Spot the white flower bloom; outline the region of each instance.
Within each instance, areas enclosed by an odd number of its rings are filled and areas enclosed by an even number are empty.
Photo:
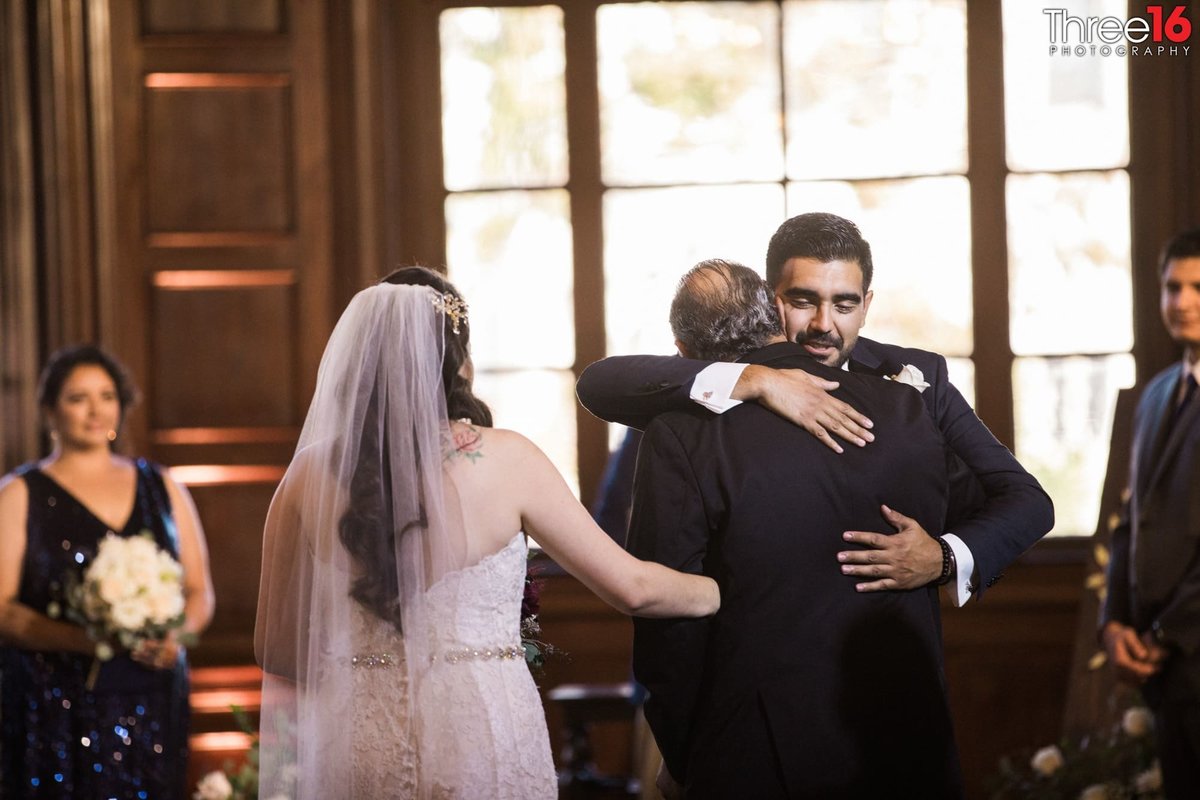
[[[101,661],[107,661],[112,659],[114,655],[113,648],[106,642],[100,642],[96,644],[95,651],[95,657]]]
[[[900,371],[889,379],[900,383],[912,386],[921,393],[931,385],[924,380],[923,371],[912,365],[903,365]]]
[[[111,621],[118,628],[130,631],[136,631],[144,627],[147,621],[147,609],[145,603],[134,599],[120,601],[111,607]]]
[[[82,590],[73,605],[82,609],[86,618],[111,639],[118,639],[125,647],[134,647],[144,637],[161,635],[161,629],[178,623],[183,613],[182,567],[172,555],[158,546],[151,535],[147,534],[132,537],[106,536],[101,542],[96,555],[85,573]]]
[[[1159,792],[1162,788],[1162,776],[1159,762],[1156,760],[1152,765],[1150,769],[1137,775],[1135,779],[1135,786],[1139,794],[1145,794],[1153,792]]]
[[[1048,746],[1037,751],[1032,758],[1030,763],[1033,770],[1042,776],[1047,777],[1052,775],[1063,766],[1064,761],[1062,753],[1057,746]]]
[[[1137,738],[1145,736],[1153,730],[1154,725],[1153,716],[1147,708],[1138,706],[1127,709],[1122,717],[1122,728],[1127,735]]]
[[[223,771],[212,771],[207,774],[198,782],[196,790],[193,794],[193,800],[230,800],[233,793],[233,788]]]
[[[1079,795],[1078,800],[1109,800],[1109,791],[1107,786],[1103,784],[1094,784],[1085,788]]]

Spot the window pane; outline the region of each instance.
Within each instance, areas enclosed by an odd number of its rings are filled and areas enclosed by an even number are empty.
[[[778,11],[774,3],[691,2],[602,5],[597,14],[602,133],[603,178],[608,185],[765,179],[778,180],[782,174],[777,43]]]
[[[1041,483],[1054,502],[1056,521],[1052,534],[1071,535],[1091,535],[1095,530],[1107,460],[1117,390],[1133,385],[1135,374],[1134,359],[1129,355],[1098,357],[1040,358],[1019,358],[1014,365],[1014,390],[1017,458]]]
[[[475,391],[491,408],[496,426],[520,432],[538,445],[547,455],[578,497],[579,493],[577,458],[575,380],[571,371],[546,371],[476,372]]]
[[[953,356],[969,356],[972,351],[972,301],[969,186],[965,178],[947,177],[868,182],[815,182],[788,184],[788,214],[792,215],[817,210],[839,214],[857,223],[871,247],[875,273],[872,283],[874,294],[863,335],[891,343],[927,349]]]
[[[568,195],[563,190],[450,195],[446,202],[448,274],[469,303],[473,357],[477,368],[544,367],[569,368],[574,360],[573,265]]]
[[[874,177],[964,171],[966,167],[966,16],[964,0],[912,0],[903,3],[872,0],[790,0],[784,4],[784,36],[787,112],[787,160],[789,177],[800,179]]]
[[[1124,167],[1129,161],[1127,86],[1128,57],[1115,56],[1063,54],[1063,32],[1052,30],[1053,17],[1042,12],[1057,6],[1020,0],[1004,0],[1003,7],[1006,132],[1008,163],[1012,169],[1026,171]],[[1123,20],[1129,16],[1126,0],[1079,0],[1070,4],[1069,15],[1077,18],[1113,16]],[[1074,23],[1066,34],[1071,45],[1080,44],[1080,26]],[[1057,40],[1058,53],[1050,54],[1052,32]]]
[[[498,187],[565,185],[567,178],[567,151],[564,78],[565,56],[561,9],[555,6],[504,9],[470,8],[443,11],[440,18],[444,171],[446,188],[453,190]]]
[[[604,199],[605,299],[608,354],[676,352],[668,321],[669,306],[681,276],[697,262],[709,258],[723,258],[743,263],[762,274],[767,241],[782,219],[783,193],[779,186],[730,186],[608,191]]]
[[[975,373],[973,360],[965,358],[947,358],[948,374],[951,382],[959,391],[973,409],[975,405]]]
[[[1009,175],[1007,187],[1008,236],[1010,287],[1010,336],[1014,353],[1022,355],[1123,352],[1131,349],[1133,340],[1132,321],[1129,179],[1124,171],[1104,173]]]

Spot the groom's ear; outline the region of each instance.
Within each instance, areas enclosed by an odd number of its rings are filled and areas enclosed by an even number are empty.
[[[864,322],[873,297],[873,290],[868,290],[865,294],[863,300],[863,314]]]

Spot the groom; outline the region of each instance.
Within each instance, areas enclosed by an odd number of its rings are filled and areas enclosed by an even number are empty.
[[[797,427],[755,403],[715,416],[697,406],[659,415],[647,426],[638,461],[628,545],[635,556],[714,577],[721,586],[722,606],[716,617],[704,620],[635,620],[634,673],[649,692],[645,710],[670,775],[692,798],[774,798],[961,797],[961,780],[945,690],[936,587],[907,592],[863,593],[836,567],[835,554],[846,547],[842,531],[881,526],[881,505],[903,503],[917,525],[939,531],[947,508],[947,475],[942,438],[931,421],[918,388],[874,377],[840,373],[811,359],[802,347],[785,339],[769,287],[752,270],[729,262],[702,262],[685,276],[670,312],[678,347],[685,356],[801,370],[841,384],[833,394],[873,418],[876,443],[838,455]],[[940,577],[950,574],[948,556]]]

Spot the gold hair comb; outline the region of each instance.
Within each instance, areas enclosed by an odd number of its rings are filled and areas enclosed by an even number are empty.
[[[460,333],[460,323],[467,320],[468,305],[461,299],[448,292],[446,293],[435,293],[432,301],[434,308],[450,318],[452,331],[456,335]]]

